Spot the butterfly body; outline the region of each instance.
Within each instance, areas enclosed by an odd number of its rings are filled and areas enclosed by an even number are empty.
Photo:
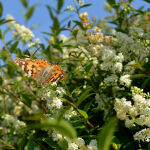
[[[52,65],[47,62],[47,61],[40,59],[33,60],[27,59],[15,59],[15,63],[20,67],[21,67],[23,71],[24,71],[30,76],[36,80],[37,82],[41,84],[46,83],[58,81],[64,79],[65,75],[65,74],[61,68],[60,66],[56,65]]]

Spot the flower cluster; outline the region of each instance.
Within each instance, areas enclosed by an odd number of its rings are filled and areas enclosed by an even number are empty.
[[[68,142],[68,150],[78,150],[82,149],[82,146],[86,147],[85,146],[85,142],[83,138],[79,137],[75,140],[74,141],[66,137],[63,138]],[[92,139],[88,145],[87,146],[88,149],[91,150],[98,150],[97,147],[97,140],[96,139]],[[54,130],[53,131],[51,134],[52,137],[54,141],[58,141],[62,140],[63,136]]]
[[[8,15],[7,18],[9,20],[13,20],[15,21],[13,21],[9,23],[8,22],[8,26],[12,28],[13,32],[13,37],[17,37],[19,34],[20,38],[24,41],[22,42],[30,42],[34,36],[34,35],[31,30],[27,28],[23,25],[21,25],[17,23],[16,22],[14,19],[12,16]]]
[[[132,87],[131,89],[132,95],[132,99],[134,103],[132,105],[131,100],[127,100],[126,98],[120,98],[122,99],[116,98],[115,103],[115,104],[114,108],[117,114],[117,117],[122,120],[125,120],[125,123],[126,127],[130,128],[135,126],[136,124],[140,126],[146,126],[149,128],[140,131],[135,134],[134,137],[135,140],[149,141],[150,139],[149,132],[146,133],[146,131],[149,131],[150,123],[150,104],[149,93],[143,93],[143,90],[136,87]],[[145,136],[142,135],[145,134]]]

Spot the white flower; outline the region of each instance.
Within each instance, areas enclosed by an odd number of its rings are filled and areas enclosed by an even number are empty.
[[[85,143],[84,139],[83,139],[80,137],[77,138],[77,139],[79,143],[82,143],[80,144],[85,145]]]
[[[59,87],[57,87],[56,91],[60,96],[61,97],[67,92],[63,89],[65,88]]]
[[[79,0],[79,6],[83,6],[84,4],[84,0]]]
[[[54,130],[52,133],[52,137],[54,141],[57,141],[62,139],[62,135],[57,132]]]
[[[109,84],[116,85],[118,80],[118,76],[114,74],[113,74],[109,76],[108,75],[105,79],[104,77],[104,83]]]
[[[86,146],[91,150],[98,150],[97,146],[97,142],[96,139],[92,139],[89,144],[89,145]]]
[[[38,38],[35,39],[35,44],[39,44],[40,43],[40,39]]]
[[[135,135],[134,133],[134,140],[146,142],[150,142],[150,128],[146,128],[138,132],[137,131]]]
[[[113,72],[121,72],[123,67],[122,64],[123,63],[117,62],[116,62],[113,67]]]
[[[53,99],[51,105],[53,107],[57,107],[55,108],[60,109],[62,106],[62,101],[58,98],[57,97]]]
[[[129,76],[128,74],[120,77],[120,82],[121,84],[127,86],[125,87],[129,87],[131,84],[130,74]]]
[[[31,39],[35,36],[34,35],[31,30],[30,30],[23,25],[22,25],[15,23],[14,26],[15,29],[18,34],[19,36],[20,34],[20,36],[24,42],[28,42],[32,40]]]
[[[60,37],[60,39],[64,42],[68,40],[68,38],[63,34],[61,34]]]
[[[65,112],[64,117],[65,119],[70,120],[71,117],[77,115],[77,114],[73,109],[73,107],[70,108],[70,109]]]
[[[30,48],[36,45],[34,44],[36,43],[31,42],[33,43],[28,44],[28,48]]]
[[[70,5],[68,6],[67,7],[68,12],[69,11],[73,11],[75,9]]]
[[[78,145],[76,143],[72,142],[68,142],[68,150],[78,150]]]
[[[134,121],[131,119],[126,119],[125,121],[125,125],[127,128],[131,128],[131,127],[135,126]]]

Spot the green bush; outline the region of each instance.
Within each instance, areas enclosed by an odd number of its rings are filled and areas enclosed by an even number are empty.
[[[35,150],[45,150],[49,149],[64,150],[75,150],[79,149],[88,150],[104,150],[113,149],[117,150],[121,149],[126,150],[149,149],[150,131],[150,97],[149,93],[150,71],[149,67],[150,63],[150,24],[149,20],[150,14],[149,10],[137,9],[132,7],[132,0],[125,1],[121,0],[117,3],[113,0],[108,0],[104,8],[112,14],[103,20],[101,19],[97,20],[89,17],[87,12],[82,12],[82,9],[90,6],[92,4],[84,4],[84,0],[74,0],[74,6],[69,6],[64,9],[64,0],[58,0],[56,8],[47,5],[46,7],[53,23],[50,27],[50,32],[43,32],[46,42],[42,43],[39,39],[34,37],[32,30],[36,25],[33,25],[30,29],[18,23],[10,14],[6,18],[2,18],[3,10],[3,6],[0,2],[0,25],[7,27],[5,30],[0,29],[0,38],[2,45],[0,49],[0,59],[1,63],[0,70],[0,142],[0,149]],[[20,0],[25,9],[24,16],[25,22],[28,22],[33,15],[36,7],[40,4],[29,5],[28,1]],[[65,20],[65,26],[58,16],[64,12],[72,12],[79,17],[75,20]],[[46,60],[44,63],[50,62],[49,67],[45,67],[42,60],[42,64],[34,64],[39,59]],[[12,31],[13,38],[9,41],[6,39],[7,33]],[[43,81],[47,81],[51,77],[51,81],[61,79],[57,82],[49,82],[44,85]],[[61,33],[66,30],[70,33],[69,38]],[[22,66],[18,67],[15,58],[20,61]],[[56,72],[64,76],[64,79],[58,78]],[[109,26],[108,22],[113,23],[115,27]],[[39,71],[37,66],[43,69],[43,73]],[[53,69],[58,68],[55,73]],[[26,73],[33,76],[29,77]],[[62,70],[58,69],[60,65]]]

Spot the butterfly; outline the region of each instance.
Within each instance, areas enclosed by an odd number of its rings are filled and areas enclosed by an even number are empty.
[[[24,71],[30,76],[34,79],[40,84],[43,84],[51,82],[56,82],[65,78],[66,76],[66,75],[63,71],[60,66],[56,65],[52,65],[46,61],[41,59],[37,59],[33,60],[29,59],[23,59],[17,58],[19,59],[15,59],[14,61],[18,66],[22,68],[23,72]]]

